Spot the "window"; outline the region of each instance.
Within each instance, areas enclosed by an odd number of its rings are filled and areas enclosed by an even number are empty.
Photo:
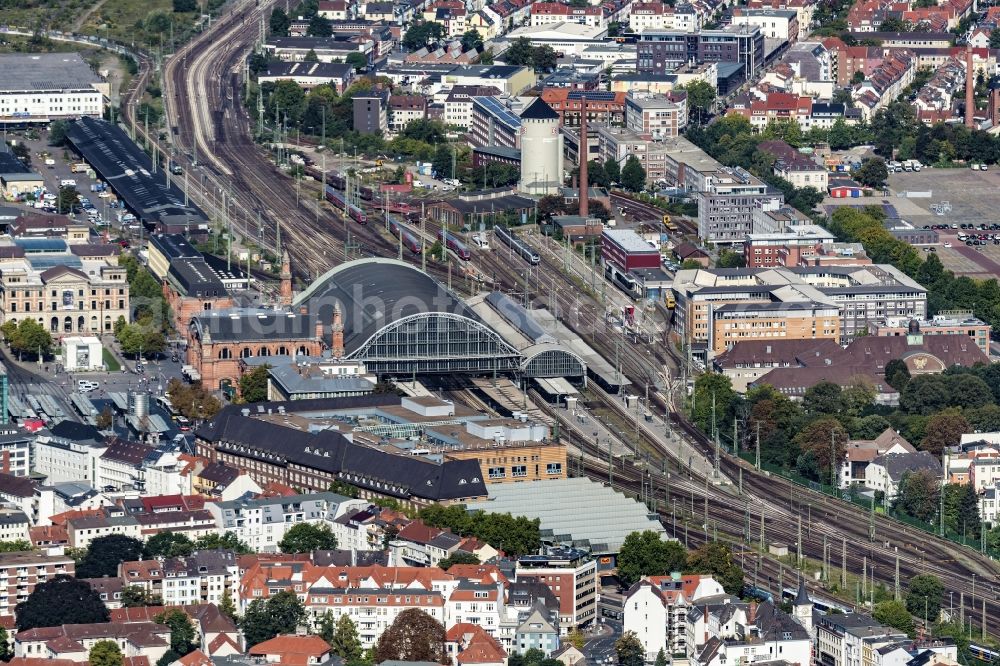
[[[516,465],[512,467],[512,476],[516,478],[517,477],[527,477],[527,469],[525,465]]]
[[[494,479],[504,478],[506,474],[505,473],[505,467],[492,467],[488,469],[489,478]]]
[[[548,463],[546,467],[546,473],[551,475],[552,474],[561,474],[562,470],[562,466],[561,463]]]

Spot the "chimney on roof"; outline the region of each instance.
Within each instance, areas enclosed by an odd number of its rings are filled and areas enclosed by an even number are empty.
[[[975,84],[973,66],[973,57],[971,45],[967,45],[966,52],[966,96],[965,123],[966,127],[971,129],[974,125],[974,112],[975,108],[974,89]]]
[[[585,219],[589,216],[589,195],[587,163],[589,154],[589,148],[587,124],[587,104],[586,95],[581,95],[581,115],[579,149],[579,169],[580,183],[579,206],[579,215]]]

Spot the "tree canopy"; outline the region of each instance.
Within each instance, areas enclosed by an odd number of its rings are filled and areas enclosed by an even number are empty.
[[[170,628],[170,648],[181,657],[196,649],[196,633],[195,628],[187,614],[178,608],[172,608],[155,616],[154,621],[159,624],[165,625]]]
[[[19,353],[37,356],[39,352],[44,356],[50,354],[52,349],[52,336],[43,326],[33,319],[24,319],[19,322],[8,320],[0,328],[12,350]]]
[[[644,666],[645,662],[645,651],[642,644],[634,631],[627,631],[615,642],[615,649],[619,666]]]
[[[121,562],[141,560],[143,553],[143,543],[137,539],[119,534],[112,534],[96,538],[90,542],[86,553],[76,568],[76,575],[80,578],[89,578],[114,577],[118,575],[118,567]]]
[[[284,553],[310,553],[317,550],[333,550],[337,548],[337,541],[328,525],[324,524],[314,524],[305,522],[294,524],[285,534],[277,546]]]
[[[268,398],[268,386],[270,365],[264,364],[253,369],[243,374],[239,380],[239,387],[240,397],[243,402],[250,403],[265,402]]]
[[[690,554],[688,561],[688,571],[695,573],[711,574],[718,583],[730,594],[738,594],[742,593],[744,573],[739,565],[733,560],[732,553],[728,545],[720,542],[708,542]]]
[[[687,552],[679,542],[664,540],[659,533],[653,531],[631,532],[626,538],[618,557],[618,576],[622,585],[628,587],[645,575],[665,575],[675,571],[683,571],[687,563]]]
[[[906,608],[911,614],[921,618],[926,618],[930,622],[936,622],[939,616],[944,590],[942,583],[935,575],[922,574],[914,577],[910,580],[906,595]]]
[[[124,657],[117,643],[112,640],[102,640],[95,643],[91,648],[88,655],[88,662],[90,666],[121,666],[124,662]]]
[[[491,514],[480,511],[468,512],[464,505],[431,505],[422,509],[418,515],[425,523],[437,527],[445,527],[462,536],[475,536],[508,555],[515,557],[536,552],[541,543],[538,519],[531,520],[524,517],[513,517],[509,514]]]
[[[109,618],[109,612],[96,591],[85,581],[65,575],[59,575],[54,578],[37,585],[27,599],[16,606],[16,628],[20,631],[38,627],[60,626],[64,624],[81,624],[107,622]]]
[[[185,556],[190,554],[194,549],[194,545],[188,537],[183,534],[175,532],[159,532],[148,539],[143,548],[145,558]]]
[[[410,608],[400,613],[389,628],[385,630],[379,638],[374,651],[375,662],[380,663],[389,660],[434,662],[443,664],[448,663],[448,657],[445,651],[445,641],[446,635],[444,626],[434,618],[421,610],[414,608]]]
[[[295,633],[297,627],[306,621],[307,613],[305,607],[293,591],[285,590],[266,599],[255,599],[249,603],[241,620],[240,625],[249,647],[283,634]]]

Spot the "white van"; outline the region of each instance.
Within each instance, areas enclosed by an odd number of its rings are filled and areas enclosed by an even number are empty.
[[[77,183],[74,179],[63,179],[59,181],[61,187],[76,187]]]
[[[83,393],[87,393],[93,391],[99,387],[99,383],[95,381],[87,380],[78,380],[77,387],[79,392]]]

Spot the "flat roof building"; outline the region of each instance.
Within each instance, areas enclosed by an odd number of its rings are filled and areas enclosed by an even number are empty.
[[[99,117],[103,114],[104,100],[110,93],[109,84],[96,74],[78,53],[38,53],[24,54],[12,53],[0,55],[0,124],[47,123],[57,119],[79,118],[84,116]]]

